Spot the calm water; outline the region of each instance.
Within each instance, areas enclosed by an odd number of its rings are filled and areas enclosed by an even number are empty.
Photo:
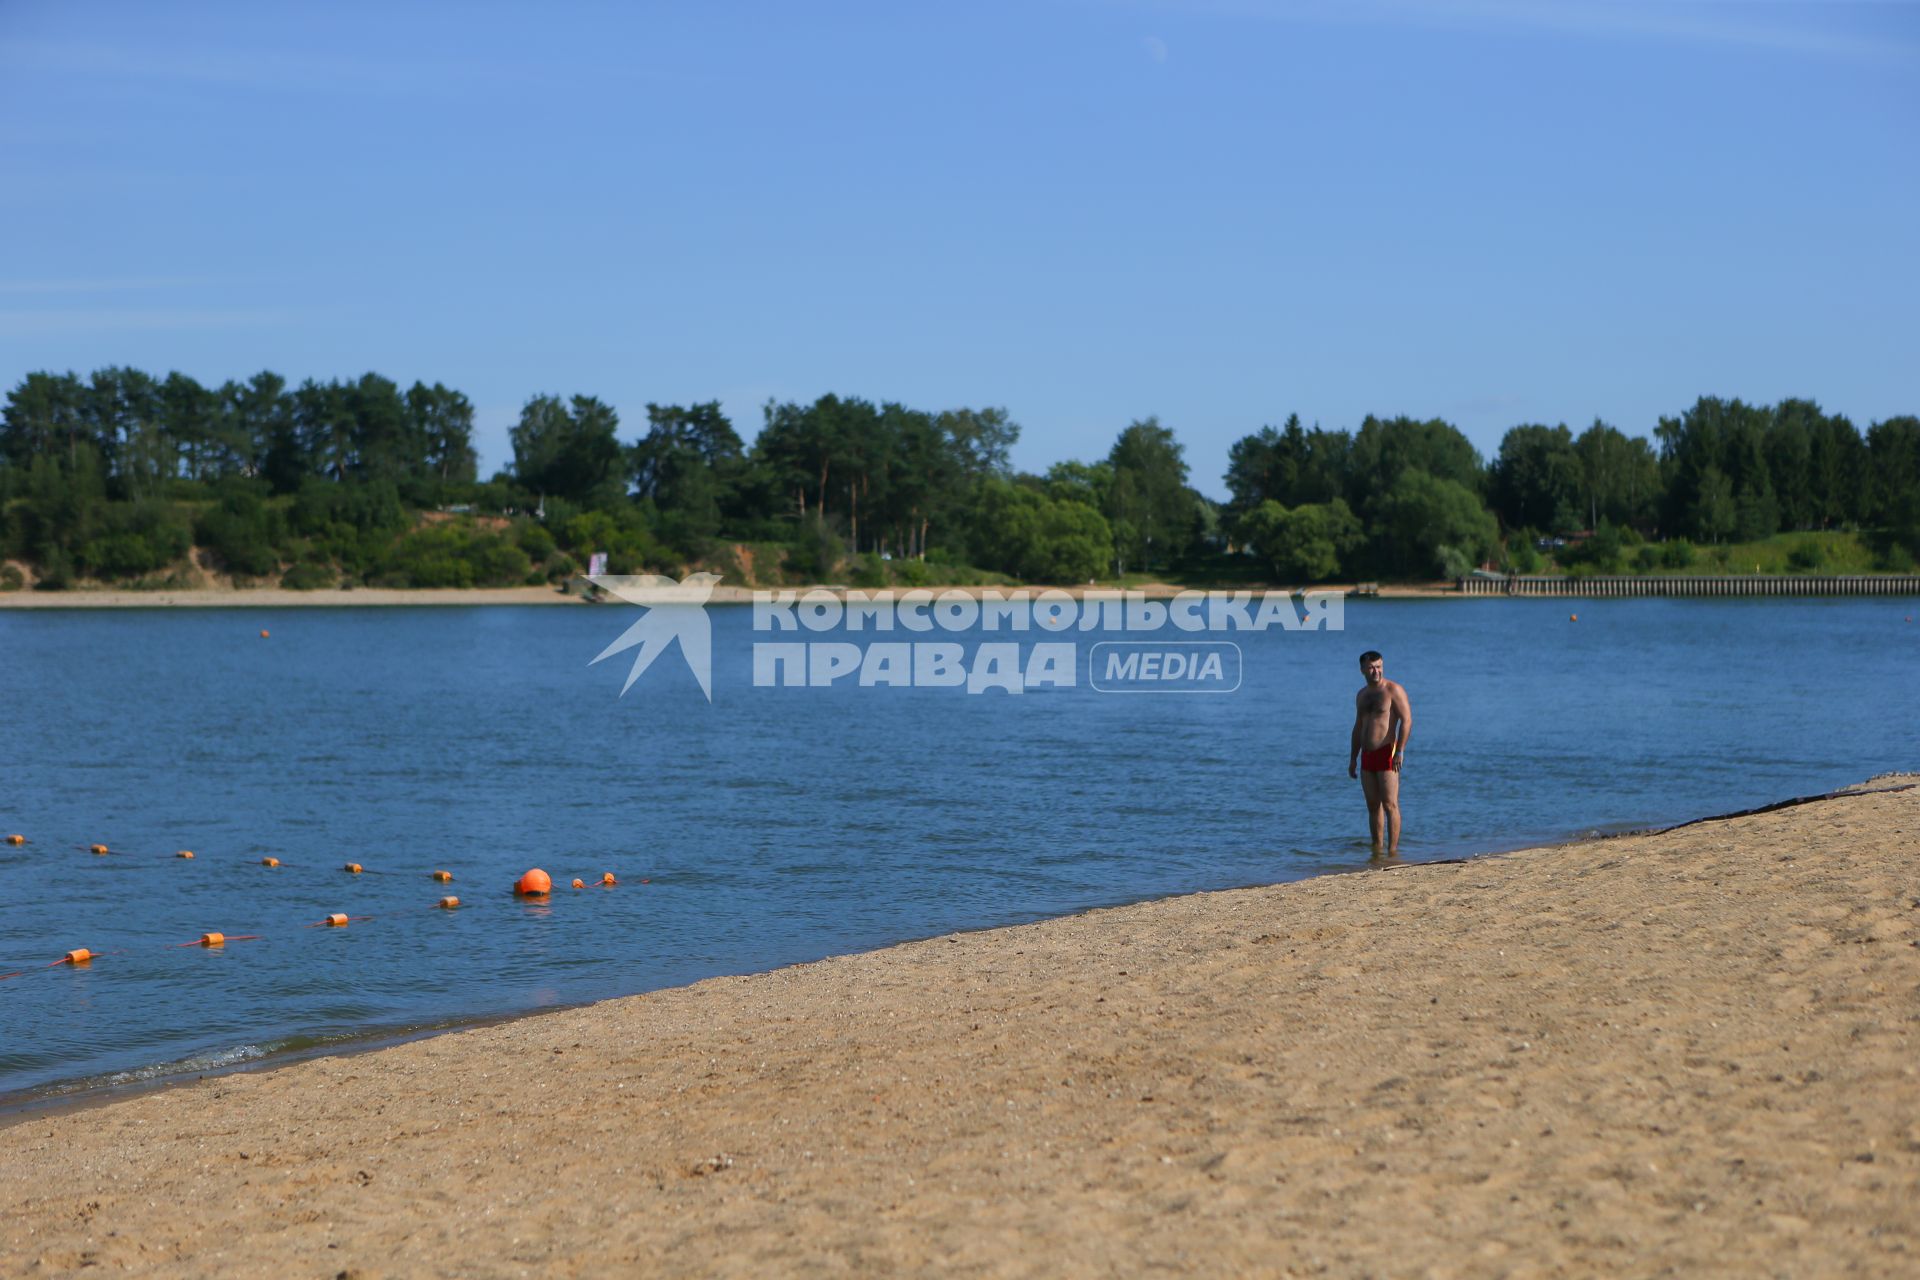
[[[626,659],[586,665],[639,612],[623,608],[0,611],[5,743],[0,828],[34,842],[0,849],[0,973],[41,965],[77,946],[103,953],[89,968],[39,968],[0,983],[0,1099],[207,1067],[338,1042],[646,990],[961,929],[1002,924],[1171,893],[1289,879],[1366,863],[1364,809],[1344,767],[1359,651],[1373,646],[1411,693],[1416,720],[1403,787],[1409,860],[1441,857],[1729,811],[1920,765],[1912,719],[1920,665],[1920,601],[1355,602],[1342,633],[1243,634],[1244,682],[1229,696],[1119,697],[1082,688],[973,696],[951,690],[750,688],[750,612],[714,609],[715,699],[709,706],[674,653],[617,699]],[[515,876],[537,864],[562,884],[613,870],[623,884],[528,904],[506,892]],[[217,950],[174,946],[210,930],[262,936]],[[369,917],[342,929],[305,928],[331,911]],[[449,890],[467,904],[451,914],[431,908]]]

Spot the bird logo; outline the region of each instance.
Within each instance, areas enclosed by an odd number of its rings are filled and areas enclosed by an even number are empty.
[[[589,666],[638,645],[639,649],[620,693],[621,697],[676,638],[680,643],[681,653],[710,704],[711,700],[711,628],[704,609],[721,575],[699,571],[680,581],[657,575],[591,575],[589,581],[620,598],[648,611],[590,662]]]

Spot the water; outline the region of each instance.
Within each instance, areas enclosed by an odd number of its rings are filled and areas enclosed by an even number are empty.
[[[1082,688],[973,696],[947,689],[752,689],[750,611],[716,608],[713,704],[672,653],[618,699],[627,659],[585,665],[638,611],[578,608],[0,611],[0,683],[5,699],[0,826],[34,842],[0,849],[0,973],[30,970],[0,984],[0,1102],[659,988],[928,936],[1181,892],[1283,880],[1366,865],[1365,812],[1344,767],[1360,650],[1374,647],[1409,690],[1416,719],[1403,781],[1408,860],[1460,855],[1725,812],[1918,766],[1911,713],[1920,670],[1920,601],[1845,600],[1353,602],[1342,633],[1248,633],[1241,689],[1220,696],[1108,696]],[[545,904],[510,897],[512,879],[536,864],[560,887]],[[261,936],[214,950],[185,945],[209,930]],[[85,969],[43,965],[82,945],[103,954]],[[308,927],[332,911],[370,917],[340,929]],[[612,870],[618,889],[561,888]],[[450,891],[467,904],[455,913],[432,909]]]

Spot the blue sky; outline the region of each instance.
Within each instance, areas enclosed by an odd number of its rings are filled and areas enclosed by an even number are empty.
[[[125,364],[217,382],[268,368],[289,376],[443,380],[474,399],[484,469],[507,462],[506,429],[535,392],[599,394],[636,435],[647,403],[719,399],[750,439],[765,401],[835,392],[928,407],[1004,405],[1023,427],[1018,466],[1101,456],[1129,420],[1155,413],[1185,441],[1197,486],[1217,496],[1230,442],[1287,414],[1350,429],[1367,413],[1447,417],[1489,455],[1514,423],[1606,420],[1640,435],[1702,394],[1813,398],[1861,424],[1920,409],[1920,7],[1907,4],[1172,2],[590,5],[133,4],[0,0],[0,385],[31,372]]]

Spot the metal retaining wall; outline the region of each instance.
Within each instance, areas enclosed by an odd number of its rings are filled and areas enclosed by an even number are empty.
[[[1462,594],[1492,596],[1666,597],[1780,596],[1920,595],[1920,574],[1889,574],[1885,575],[1739,575],[1717,576],[1516,576],[1503,579],[1472,577],[1458,581]]]

